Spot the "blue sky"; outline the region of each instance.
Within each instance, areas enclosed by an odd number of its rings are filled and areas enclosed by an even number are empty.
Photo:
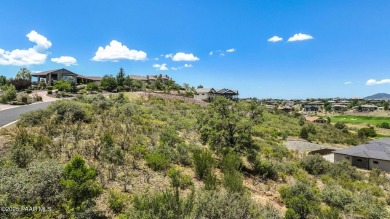
[[[328,0],[304,1],[294,0],[222,1],[218,0],[176,1],[169,0],[159,1],[69,1],[21,1],[16,0],[0,2],[0,75],[14,76],[20,67],[26,67],[35,72],[59,68],[66,68],[79,74],[90,75],[116,74],[121,66],[129,74],[168,74],[181,84],[185,82],[195,86],[201,84],[206,87],[239,89],[241,97],[276,98],[341,97],[362,97],[381,92],[390,93],[390,1],[386,0],[369,1],[365,0]],[[276,42],[268,41],[271,37],[284,39]]]

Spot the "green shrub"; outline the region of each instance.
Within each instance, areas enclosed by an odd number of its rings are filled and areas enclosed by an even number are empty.
[[[302,159],[301,164],[302,168],[306,170],[308,173],[316,175],[320,175],[328,172],[329,170],[329,162],[324,159],[321,155],[317,154],[315,155],[309,155]]]
[[[47,94],[50,95],[52,94],[52,90],[48,90]]]
[[[53,86],[47,86],[47,90],[50,91],[54,90],[53,89]]]
[[[360,138],[375,137],[376,137],[377,134],[376,133],[373,127],[369,127],[371,128],[362,128],[358,130],[358,135]]]
[[[96,83],[92,82],[91,82],[86,85],[86,89],[90,91],[98,91],[99,87]]]
[[[205,149],[202,150],[198,149],[193,152],[193,159],[195,170],[196,175],[200,180],[205,179],[205,177],[211,175],[213,169],[215,164],[215,162],[212,156],[211,152]]]
[[[333,185],[334,186],[326,186],[322,191],[322,198],[324,202],[331,206],[336,207],[341,209],[345,209],[348,205],[352,203],[354,199],[352,192],[342,188],[341,186],[337,186]]]
[[[221,164],[221,167],[223,172],[229,172],[239,170],[241,169],[242,165],[241,159],[239,155],[233,152],[231,152],[227,154],[223,157]]]
[[[225,191],[220,190],[216,190],[210,191],[206,190],[204,191],[200,191],[197,201],[196,207],[193,218],[222,218],[226,219],[247,218],[268,218],[279,219],[281,218],[278,212],[273,208],[269,205],[265,206],[259,206],[255,205],[247,195],[236,193],[229,193]]]
[[[195,202],[194,201],[194,190],[186,197],[180,197],[178,198],[176,193],[170,190],[165,190],[167,191],[152,194],[144,193],[141,195],[136,195],[132,202],[132,207],[126,214],[126,218],[155,219],[162,218],[167,219],[190,218],[193,212]]]
[[[62,80],[58,80],[56,81],[55,82],[54,86],[57,90],[58,88],[58,91],[63,91],[68,92],[72,90],[72,86],[71,85],[68,81]]]
[[[24,126],[36,126],[42,124],[43,124],[44,119],[46,119],[50,113],[45,110],[39,109],[40,110],[31,111],[21,115],[21,116],[18,121],[18,124]]]
[[[388,122],[384,122],[378,125],[379,128],[390,129],[390,124]]]
[[[58,120],[58,122],[64,121],[65,119],[71,121],[71,122],[80,121],[88,122],[91,118],[91,111],[88,107],[88,106],[79,102],[71,101],[67,100],[63,100],[61,101],[57,101],[48,106],[48,112],[54,112],[56,116],[57,114]]]
[[[275,168],[269,161],[265,160],[261,160],[258,158],[254,161],[253,166],[253,172],[258,175],[265,179],[271,179],[275,180],[278,178],[278,174]]]
[[[173,167],[168,170],[168,175],[171,179],[171,186],[176,189],[181,188],[181,189],[185,189],[192,185],[192,177],[186,174],[182,174],[180,169],[177,167]]]
[[[243,193],[244,191],[243,181],[242,177],[243,178],[241,173],[235,170],[233,170],[231,171],[225,172],[223,178],[223,185],[229,192],[236,193]]]
[[[121,213],[124,209],[126,204],[125,203],[125,196],[120,193],[119,191],[115,190],[111,190],[109,191],[108,202],[108,207],[116,214]]]
[[[66,165],[64,169],[64,176],[61,182],[64,191],[65,197],[68,202],[70,208],[73,209],[70,213],[75,211],[77,212],[85,209],[90,204],[93,199],[97,197],[102,193],[102,189],[100,185],[96,180],[97,174],[95,169],[88,166],[85,161],[80,155],[75,155]]]
[[[285,202],[288,209],[291,209],[289,213],[289,218],[296,218],[295,214],[299,214],[299,218],[307,218],[311,214],[319,210],[319,201],[317,197],[318,192],[316,188],[312,185],[307,182],[300,182],[299,180],[296,184],[289,187],[281,187],[280,193],[284,202]]]
[[[1,102],[6,103],[11,102],[9,101],[15,100],[17,96],[15,86],[11,85],[6,85],[2,87],[3,93],[3,95],[1,99]]]
[[[309,135],[309,133],[306,127],[302,127],[300,131],[300,135],[299,136],[304,139],[308,139]]]
[[[345,129],[347,127],[344,123],[338,122],[334,125],[336,127],[334,128],[341,129]]]
[[[155,171],[159,171],[166,170],[169,166],[171,161],[168,156],[167,156],[164,154],[156,152],[146,153],[145,159],[147,163],[147,165]]]

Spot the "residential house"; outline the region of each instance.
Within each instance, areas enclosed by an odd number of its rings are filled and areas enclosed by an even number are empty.
[[[374,111],[378,110],[378,106],[374,105],[366,104],[365,105],[361,105],[361,106],[362,107],[357,107],[358,110],[360,108],[362,112],[363,111],[370,112],[370,111]]]
[[[323,111],[324,107],[324,103],[320,101],[312,101],[314,102],[305,103],[304,107],[304,111],[308,112],[312,112]]]
[[[354,146],[350,148],[342,149],[334,151],[334,158],[335,162],[339,162],[345,160],[349,160],[353,166],[361,168],[370,170],[375,168],[390,172],[390,138],[386,138],[379,140],[375,140],[362,145]]]
[[[162,83],[166,84],[168,81],[169,80],[173,80],[167,75],[163,75],[159,74],[161,75],[150,75],[144,76],[134,75],[130,75],[130,78],[134,80],[141,81],[149,83],[155,82],[160,76]]]
[[[194,97],[196,99],[205,101],[209,102],[216,98],[218,96],[222,96],[226,98],[235,100],[237,99],[239,94],[237,90],[232,90],[224,88],[223,89],[205,88],[198,88]]]
[[[85,84],[91,82],[99,83],[101,79],[101,77],[95,76],[83,76],[70,71],[66,69],[62,68],[63,69],[58,69],[40,72],[31,74],[33,78],[34,77],[37,78],[37,82],[39,82],[42,80],[44,80],[48,86],[54,85],[55,81],[59,80],[63,80],[69,77],[73,77],[77,82],[77,83],[81,83]]]
[[[334,104],[333,106],[332,104],[332,109],[335,111],[340,111],[348,109],[349,108],[345,105],[338,104]]]

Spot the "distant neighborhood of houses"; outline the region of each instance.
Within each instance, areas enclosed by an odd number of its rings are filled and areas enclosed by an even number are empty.
[[[167,92],[171,94],[183,95],[187,97],[191,97],[200,101],[210,102],[219,96],[234,100],[251,101],[255,100],[269,109],[274,109],[286,112],[299,112],[306,115],[312,115],[307,119],[319,123],[325,122],[319,118],[315,117],[315,114],[327,112],[343,113],[351,110],[359,112],[369,112],[385,110],[389,109],[389,100],[354,98],[343,98],[311,99],[304,100],[294,99],[290,100],[280,99],[267,99],[245,98],[239,98],[239,91],[229,88],[220,88],[210,87],[206,88],[200,85],[196,88],[186,83],[179,85],[173,79],[167,75],[127,75],[126,78],[122,68],[121,69],[123,79],[119,79],[120,73],[116,76],[107,75],[103,77],[97,76],[90,76],[78,74],[63,68],[34,73],[29,76],[32,86],[38,86],[42,84],[46,86],[55,86],[56,81],[60,81],[72,79],[78,85],[92,83],[96,84],[95,89],[99,88],[110,91],[143,91],[150,90],[158,92]],[[378,94],[371,97],[386,97],[385,94]],[[10,80],[11,83],[16,80]],[[29,84],[23,83],[27,86]],[[184,93],[179,90],[185,91]]]

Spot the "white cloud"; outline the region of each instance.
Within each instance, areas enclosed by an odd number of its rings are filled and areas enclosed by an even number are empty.
[[[158,61],[160,59],[158,58],[154,58],[154,60]]]
[[[209,54],[210,56],[213,55],[213,51],[210,51]]]
[[[184,68],[189,68],[193,67],[192,64],[186,64],[185,63]]]
[[[26,35],[30,41],[36,44],[33,48],[23,49],[17,49],[10,51],[5,50],[0,48],[0,65],[16,65],[20,66],[24,65],[43,64],[46,60],[48,54],[42,53],[46,50],[51,47],[52,43],[46,39],[47,38],[33,30]]]
[[[313,37],[312,36],[307,34],[306,34],[299,33],[295,34],[291,37],[288,40],[288,42],[300,41],[313,39]]]
[[[92,59],[92,60],[97,61],[112,61],[116,62],[116,61],[125,59],[130,60],[145,60],[147,59],[147,55],[144,51],[140,51],[132,49],[130,49],[125,45],[122,44],[122,43],[115,40],[112,40],[109,45],[108,45],[103,48],[104,47],[99,47],[95,55]]]
[[[348,81],[343,83],[346,85],[349,84],[352,84],[352,82]]]
[[[171,52],[170,54],[166,54],[165,57],[166,58],[172,58],[173,56],[173,54]]]
[[[386,84],[390,84],[390,79],[374,80],[376,79],[369,79],[366,83],[366,85],[373,85]]]
[[[167,65],[168,64],[163,63],[165,64],[152,64],[154,65],[152,66],[158,70],[164,71],[168,70]]]
[[[236,52],[236,49],[234,48],[230,48],[232,49],[227,49],[226,51],[227,53],[231,53]]]
[[[283,40],[284,39],[278,36],[274,36],[270,38],[266,41],[271,42],[278,42]]]
[[[175,71],[179,69],[180,68],[172,67],[171,70],[175,70]]]
[[[173,61],[196,61],[200,60],[199,58],[195,56],[191,53],[187,54],[182,52],[179,52],[175,54],[172,58]]]
[[[52,45],[52,43],[50,41],[49,42],[45,36],[39,34],[34,30],[33,30],[28,34],[26,35],[30,41],[36,43],[36,46],[34,46],[34,49],[38,50],[37,51],[41,50],[45,50],[51,47]]]
[[[74,57],[68,56],[62,56],[58,58],[52,58],[51,61],[56,63],[63,64],[66,66],[77,65],[77,61]]]

